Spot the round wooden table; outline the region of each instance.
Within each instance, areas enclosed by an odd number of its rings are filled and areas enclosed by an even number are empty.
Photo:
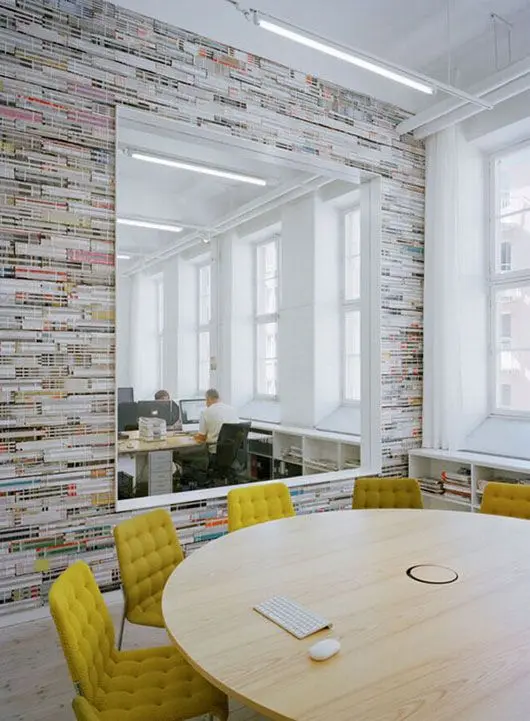
[[[177,567],[166,586],[162,605],[167,628],[178,648],[198,671],[226,693],[270,718],[302,721],[527,721],[530,717],[530,521],[460,512],[397,510],[360,511],[356,510],[295,517],[240,530],[206,545]],[[254,611],[252,606],[275,595],[286,595],[333,621],[333,628],[300,641]],[[340,639],[341,652],[321,664],[308,659],[308,647],[328,635]],[[414,580],[406,572],[414,566],[435,584]]]

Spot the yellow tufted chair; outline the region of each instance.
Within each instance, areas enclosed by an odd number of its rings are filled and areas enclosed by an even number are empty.
[[[481,513],[514,517],[522,519],[530,519],[530,485],[515,484],[500,482],[491,482],[486,485],[480,509]]]
[[[409,478],[360,478],[355,480],[354,485],[352,509],[398,508],[423,509],[423,504],[421,491],[417,480]]]
[[[114,527],[114,535],[125,602],[124,612],[122,617],[117,648],[121,650],[125,619],[135,624],[164,628],[164,623],[161,608],[162,593],[167,580],[175,568],[184,558],[181,546],[170,514],[162,508],[134,517]]]
[[[280,482],[276,483],[254,485],[229,491],[227,498],[228,508],[228,528],[229,532],[268,521],[295,516],[295,513],[289,491],[286,485]]]
[[[53,584],[49,596],[50,608],[76,691],[89,703],[77,699],[73,704],[78,720],[87,721],[178,721],[209,713],[224,721],[228,718],[227,697],[195,672],[174,647],[167,646],[138,650],[118,651],[115,644],[113,623],[90,568],[81,560],[68,568]]]
[[[101,721],[103,717],[83,696],[76,696],[73,701],[72,705],[77,721]]]

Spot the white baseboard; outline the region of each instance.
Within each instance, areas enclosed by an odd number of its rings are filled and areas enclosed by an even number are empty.
[[[30,610],[11,613],[10,614],[0,615],[0,628],[5,628],[24,623],[50,618],[50,612],[47,604]],[[116,590],[107,592],[103,594],[107,606],[111,606],[123,603],[123,595],[121,590]]]

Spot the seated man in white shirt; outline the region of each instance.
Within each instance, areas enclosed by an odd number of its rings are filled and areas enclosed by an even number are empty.
[[[221,428],[224,423],[239,423],[239,418],[235,409],[221,401],[218,391],[212,388],[206,392],[206,408],[201,414],[198,433],[195,437],[197,441],[202,443],[206,442],[207,447],[210,454],[215,454],[217,442]]]

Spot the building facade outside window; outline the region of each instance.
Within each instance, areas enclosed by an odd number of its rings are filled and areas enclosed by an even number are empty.
[[[278,356],[277,349],[278,327],[278,306],[279,270],[278,253],[279,239],[277,237],[255,245],[255,276],[256,280],[255,315],[255,396],[260,397],[276,398],[278,394],[277,384],[278,372]]]
[[[491,181],[492,185],[490,218],[491,236],[490,270],[489,275],[491,346],[490,389],[491,411],[514,415],[530,414],[530,144],[492,157],[491,165]]]
[[[356,207],[344,213],[343,220],[343,247],[342,310],[343,316],[342,329],[342,401],[348,403],[360,403],[361,397],[361,299],[360,295],[361,265],[360,208]]]
[[[198,312],[197,341],[197,357],[198,361],[197,374],[197,390],[202,393],[208,389],[210,384],[210,334],[211,312],[211,264],[205,264],[198,267]]]

